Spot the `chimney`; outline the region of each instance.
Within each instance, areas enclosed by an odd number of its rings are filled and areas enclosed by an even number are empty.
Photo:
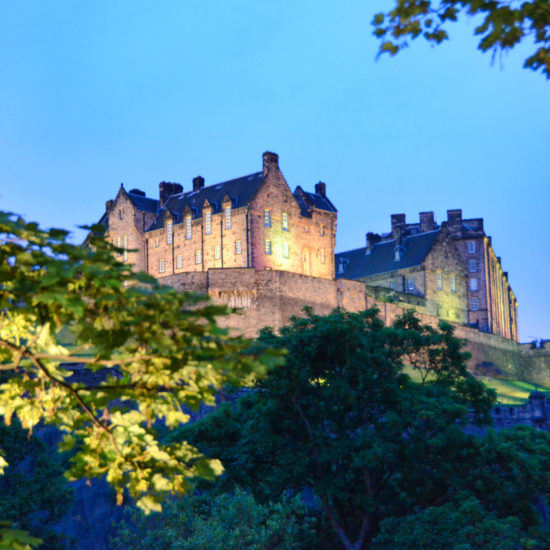
[[[193,186],[193,191],[198,191],[204,187],[205,180],[202,176],[198,176],[192,179]]]
[[[392,214],[391,219],[392,235],[393,239],[397,240],[404,237],[406,221],[406,214]]]
[[[420,232],[423,233],[428,231],[432,231],[434,228],[434,214],[433,210],[428,212],[422,212],[419,214],[420,220]]]
[[[447,222],[449,230],[453,236],[460,235],[462,231],[462,209],[454,209],[452,210],[447,210]]]
[[[267,151],[263,153],[263,171],[265,176],[270,170],[279,168],[278,162],[279,156],[275,153]]]
[[[160,208],[164,208],[170,196],[183,192],[183,187],[181,184],[163,181],[159,183],[159,196]]]
[[[326,184],[323,182],[319,181],[315,186],[315,193],[322,196],[322,197],[326,197]]]
[[[114,204],[114,200],[109,200],[107,201],[106,202],[106,211],[108,214],[111,210]]]
[[[129,190],[129,194],[132,194],[145,197],[146,195],[146,193],[139,189],[136,188]]]
[[[378,234],[372,232],[368,232],[366,235],[366,255],[372,254],[371,253],[374,246],[374,245],[381,241],[381,236]]]

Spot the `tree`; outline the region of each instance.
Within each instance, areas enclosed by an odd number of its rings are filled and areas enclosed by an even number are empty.
[[[186,496],[180,499],[170,499],[166,504],[163,513],[145,516],[138,510],[132,509],[118,527],[117,533],[111,542],[111,549],[122,550],[129,548],[136,550],[148,550],[152,548],[159,550],[176,550],[182,548],[189,550],[263,550],[267,549],[288,550],[303,548],[303,539],[309,535],[309,523],[304,505],[299,498],[289,499],[283,502],[259,504],[251,495],[238,488],[231,493],[196,495]]]
[[[126,489],[144,511],[157,510],[164,495],[189,491],[198,477],[213,478],[222,472],[220,461],[205,458],[196,448],[185,441],[169,444],[160,442],[156,428],[163,426],[171,428],[189,420],[191,411],[203,403],[214,405],[216,392],[226,383],[240,384],[245,377],[259,373],[276,358],[268,352],[260,355],[248,353],[249,341],[231,336],[217,326],[216,317],[229,313],[225,308],[211,305],[205,298],[164,287],[147,275],[132,273],[129,266],[116,260],[115,253],[122,253],[107,243],[99,232],[101,227],[93,227],[87,248],[69,244],[66,231],[56,229],[44,230],[11,214],[0,212],[0,370],[5,377],[0,387],[0,414],[8,426],[15,415],[29,433],[41,422],[56,425],[63,434],[62,448],[74,450],[68,475],[72,479],[105,476],[115,489],[120,504]]]
[[[448,325],[443,324],[439,330],[422,326],[409,313],[390,327],[385,327],[373,309],[359,314],[337,311],[324,317],[308,313],[305,318],[295,319],[277,335],[265,330],[258,344],[288,349],[287,361],[257,382],[256,389],[241,397],[236,408],[226,404],[196,424],[183,428],[179,435],[190,440],[207,455],[220,458],[227,469],[220,488],[229,491],[232,483],[249,489],[260,502],[276,500],[288,492],[311,491],[333,533],[322,532],[320,545],[357,550],[373,546],[385,520],[406,517],[456,502],[457,495],[477,500],[500,521],[515,515],[521,536],[539,521],[534,511],[534,499],[550,496],[548,435],[528,430],[528,434],[479,436],[468,435],[467,428],[473,419],[485,424],[494,396],[466,371],[459,341],[453,338]],[[416,353],[429,360],[430,375],[417,384],[404,372],[405,362]]]
[[[481,18],[480,24],[476,27],[474,33],[481,37],[478,48],[484,52],[491,50],[494,55],[508,51],[529,38],[533,40],[535,48],[524,62],[524,67],[535,71],[540,70],[550,79],[550,0],[396,0],[391,3],[394,7],[386,13],[378,13],[373,21],[375,35],[382,40],[379,53],[388,53],[393,55],[408,45],[408,40],[422,36],[431,43],[438,44],[449,38],[448,30],[449,24],[457,21],[461,15]]]

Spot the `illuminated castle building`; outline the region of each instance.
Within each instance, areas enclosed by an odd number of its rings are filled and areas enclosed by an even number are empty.
[[[106,201],[106,211],[100,221],[107,229],[107,238],[121,250],[120,259],[178,289],[196,291],[210,296],[213,301],[242,309],[245,315],[228,320],[229,326],[251,336],[266,324],[278,329],[305,305],[312,305],[317,313],[329,313],[335,306],[358,312],[371,304],[364,292],[377,299],[383,291],[424,315],[447,319],[461,326],[474,325],[482,331],[517,341],[517,319],[515,298],[484,231],[482,219],[462,220],[460,210],[449,211],[449,220],[438,226],[432,212],[421,213],[419,223],[407,224],[403,214],[392,215],[392,232],[382,236],[368,233],[366,248],[335,254],[337,210],[327,196],[325,183],[316,183],[314,192],[307,192],[299,186],[292,193],[280,170],[276,153],[265,152],[262,171],[206,187],[203,177],[194,178],[191,190],[187,191],[178,183],[163,182],[159,183],[159,200],[150,198],[138,189],[126,191],[122,185],[114,200]]]

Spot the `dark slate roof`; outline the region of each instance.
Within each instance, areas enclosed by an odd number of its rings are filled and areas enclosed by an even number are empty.
[[[304,216],[311,217],[311,211],[313,207],[321,210],[325,210],[331,212],[337,212],[337,210],[328,197],[315,193],[306,192],[299,185],[294,192],[294,195],[301,209],[301,214]]]
[[[335,272],[337,278],[357,279],[381,273],[389,272],[420,265],[422,264],[440,233],[440,229],[406,237],[403,241],[404,251],[400,261],[394,261],[394,255],[395,240],[385,241],[374,245],[371,253],[367,256],[365,247],[349,251],[338,253],[335,256],[336,267]],[[344,272],[339,274],[339,264],[344,261]]]
[[[132,203],[138,210],[157,214],[159,206],[159,201],[151,198],[129,192],[128,195]]]
[[[212,205],[213,213],[221,212],[223,199],[227,194],[232,199],[232,208],[238,208],[248,204],[263,181],[263,172],[258,172],[250,175],[205,187],[197,191],[190,191],[171,196],[168,200],[166,205],[166,209],[161,209],[157,218],[149,230],[161,229],[164,225],[164,217],[167,208],[175,218],[175,223],[181,223],[183,216],[183,212],[188,205],[191,210],[193,219],[202,217],[202,208],[206,199]]]

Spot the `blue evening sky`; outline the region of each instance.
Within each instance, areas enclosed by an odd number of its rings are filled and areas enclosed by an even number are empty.
[[[292,0],[114,1],[0,0],[0,206],[47,226],[70,228],[99,219],[107,199],[114,197],[121,182],[156,197],[160,180],[177,181],[189,188],[193,177],[201,173],[210,184],[260,170],[263,150],[278,152],[281,168],[291,188],[300,185],[311,190],[318,180],[326,181],[328,194],[339,210],[337,252],[363,246],[366,231],[387,232],[391,213],[406,212],[408,220],[416,220],[420,211],[434,210],[438,221],[445,219],[447,209],[462,208],[464,217],[482,217],[518,299],[521,341],[550,336],[549,240],[550,84],[542,75],[521,69],[526,47],[491,63],[491,55],[477,52],[472,20],[453,27],[451,41],[434,49],[419,41],[396,57],[375,59],[378,45],[370,25],[374,13],[392,4],[389,0],[323,2]]]

